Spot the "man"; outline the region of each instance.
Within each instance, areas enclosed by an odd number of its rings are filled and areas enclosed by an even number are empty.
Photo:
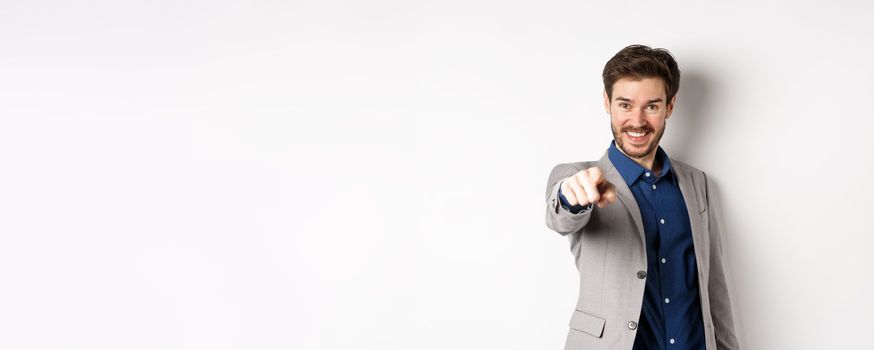
[[[580,279],[579,296],[570,320],[565,350],[616,349],[709,349],[738,349],[724,271],[722,242],[714,206],[716,202],[711,184],[704,172],[668,156],[658,144],[675,104],[680,75],[676,61],[667,50],[632,44],[623,49],[607,62],[603,71],[604,107],[609,115],[614,139],[600,160],[558,164],[550,172],[546,190],[546,223],[549,228],[568,238]]]

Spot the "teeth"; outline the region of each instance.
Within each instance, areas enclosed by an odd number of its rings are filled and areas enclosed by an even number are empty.
[[[640,133],[630,132],[626,132],[630,135],[634,137],[641,137],[645,135],[645,133]]]

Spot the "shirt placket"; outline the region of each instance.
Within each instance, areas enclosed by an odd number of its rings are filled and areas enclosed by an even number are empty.
[[[650,181],[647,181],[648,191],[650,192],[653,204],[653,208],[656,215],[659,239],[658,254],[656,261],[659,272],[659,282],[661,298],[660,302],[662,307],[663,313],[664,336],[665,348],[670,349],[675,344],[674,319],[672,316],[673,312],[672,302],[671,298],[675,295],[670,281],[672,281],[671,270],[668,266],[669,260],[673,262],[673,258],[668,256],[672,242],[671,227],[673,223],[670,220],[665,209],[664,200],[662,193],[658,188],[665,183],[663,175]]]

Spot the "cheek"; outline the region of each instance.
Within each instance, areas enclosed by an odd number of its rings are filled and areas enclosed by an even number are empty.
[[[621,118],[612,117],[611,119],[611,123],[614,128],[617,129],[617,130],[622,128],[623,124],[623,120],[619,119]]]
[[[666,120],[665,116],[661,116],[657,117],[651,118],[649,120],[650,125],[657,129],[660,129],[664,127],[666,123]]]

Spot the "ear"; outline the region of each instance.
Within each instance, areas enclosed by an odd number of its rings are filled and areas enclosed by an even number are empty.
[[[609,116],[610,112],[610,103],[606,90],[603,90],[603,94],[604,106],[605,110],[608,114]]]
[[[675,104],[677,96],[676,93],[672,98],[670,102],[670,103],[667,104],[666,109],[667,109],[665,119],[669,118],[673,111]]]

